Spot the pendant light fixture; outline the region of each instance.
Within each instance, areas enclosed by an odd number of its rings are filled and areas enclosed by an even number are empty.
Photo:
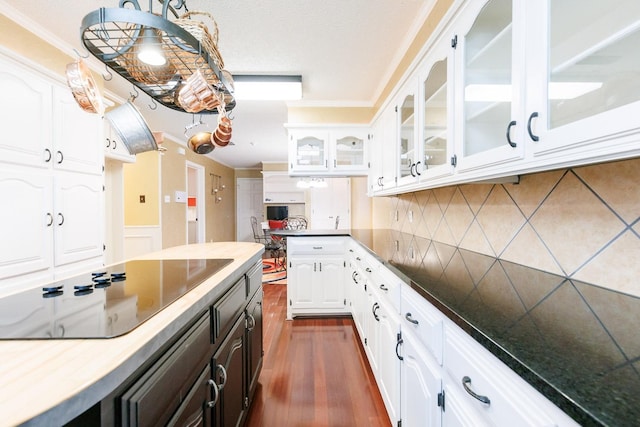
[[[137,55],[139,60],[149,65],[156,66],[161,66],[166,64],[167,60],[162,50],[162,38],[161,33],[153,28],[147,27],[143,27],[135,47],[137,51]]]

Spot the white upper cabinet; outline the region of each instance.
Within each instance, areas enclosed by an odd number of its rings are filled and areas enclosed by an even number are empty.
[[[523,85],[525,56],[521,23],[522,6],[519,0],[469,1],[455,27],[456,31],[451,43],[455,50],[456,73],[455,83],[457,90],[455,96],[456,162],[458,171],[467,171],[521,159],[524,155]]]
[[[0,105],[0,114],[4,125],[1,133],[0,144],[0,157],[3,162],[47,168],[53,162],[52,143],[52,120],[51,116],[52,102],[52,88],[50,84],[35,74],[19,66],[13,61],[0,57],[0,89],[5,100]]]
[[[420,176],[420,181],[450,175],[454,171],[451,161],[453,150],[454,120],[453,107],[453,50],[447,45],[441,42],[427,57],[423,66],[419,73],[420,81],[420,97],[419,107],[420,127],[418,137],[421,148],[421,157],[418,161],[416,171]]]
[[[369,144],[370,134],[368,126],[335,126],[313,127],[289,127],[289,175],[321,175],[325,176],[336,175],[342,176],[367,175],[369,168]]]
[[[374,194],[394,188],[397,183],[397,172],[398,124],[398,117],[395,105],[389,105],[383,110],[374,123],[373,127],[371,157],[371,166],[369,176],[370,194]]]
[[[640,2],[633,0],[615,0],[604,2],[597,0],[580,1],[578,14],[575,1],[561,0],[549,0],[527,3],[527,50],[529,54],[527,104],[530,143],[534,156],[544,161],[549,157],[559,156],[568,150],[573,154],[568,160],[582,157],[615,156],[616,152],[638,151],[638,128],[637,121],[640,116],[640,58],[637,53],[637,47],[640,43]]]
[[[421,146],[418,142],[418,129],[417,125],[418,121],[416,115],[418,110],[417,106],[418,94],[416,79],[412,79],[400,93],[399,99],[397,105],[398,122],[399,124],[397,131],[398,157],[397,156],[398,185],[404,185],[410,183],[416,182],[419,176],[417,170],[421,165],[421,155],[420,150]]]

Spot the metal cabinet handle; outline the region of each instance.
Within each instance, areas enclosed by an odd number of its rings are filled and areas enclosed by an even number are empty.
[[[217,384],[211,379],[210,380],[209,378],[208,383],[214,391],[214,395],[213,400],[209,401],[206,405],[210,408],[213,408],[217,402],[219,398],[219,389]]]
[[[115,140],[113,140],[113,149],[114,151],[117,147],[117,141]]]
[[[506,135],[507,141],[511,147],[515,147],[518,145],[514,142],[512,142],[510,135],[511,128],[517,124],[517,122],[515,121],[511,121],[508,126],[507,128]]]
[[[373,271],[368,267],[366,268],[365,269],[366,272],[370,273]]]
[[[357,262],[358,261],[361,261],[361,258],[360,257],[356,257]]]
[[[57,163],[60,164],[63,162],[64,158],[63,154],[62,152],[58,150],[57,152],[56,152],[58,156],[58,160]]]
[[[378,287],[382,290],[386,292],[388,292],[389,289],[383,284],[382,284]]]
[[[59,337],[64,337],[65,335],[65,331],[66,333],[64,326],[65,325],[60,325],[58,326],[59,332]]]
[[[527,130],[531,139],[536,142],[540,140],[538,136],[533,134],[531,126],[532,122],[533,119],[538,117],[539,116],[538,112],[533,112],[530,116],[527,123]]]
[[[250,332],[255,328],[256,324],[255,318],[251,315],[253,314],[248,314],[247,321],[247,330]],[[250,326],[249,324],[250,322]]]
[[[415,169],[417,176],[421,176],[421,174],[418,170],[418,167],[421,163],[421,161],[418,161],[415,165]]]
[[[415,325],[418,325],[419,323],[418,321],[412,318],[412,314],[409,312],[408,311],[405,315],[405,319],[411,323]]]
[[[108,138],[106,138],[107,144],[106,143],[106,148],[110,148],[111,144],[111,140]]]
[[[45,225],[48,227],[52,226],[54,221],[53,216],[51,213],[47,212],[46,215],[47,216],[49,220],[47,224]]]
[[[51,161],[52,157],[52,151],[47,148],[44,149],[46,155],[47,153],[47,156],[44,161],[47,163]]]
[[[401,361],[403,361],[403,357],[399,355],[399,348],[403,343],[403,341],[401,333],[398,333],[397,335],[396,354],[397,358]]]
[[[477,394],[477,393],[472,390],[469,386],[471,384],[471,380],[469,376],[464,376],[462,379],[462,384],[466,392],[473,397],[483,403],[487,405],[490,405],[490,399],[486,396]]]
[[[322,272],[322,264],[323,263],[319,262],[319,271]]]
[[[414,174],[414,169],[416,165],[415,164],[411,164],[410,169],[410,173],[412,177],[416,177],[415,172]]]
[[[60,220],[58,224],[56,225],[61,226],[64,224],[65,218],[64,220],[64,215],[61,213],[59,213],[57,214]]]
[[[220,364],[218,364],[217,367],[217,371],[221,372],[221,375],[220,375],[223,380],[221,384],[219,385],[218,386],[219,390],[222,390],[226,384],[227,380],[227,374],[226,370],[224,366]]]
[[[376,321],[380,321],[379,317],[376,312],[380,307],[378,303],[377,302],[373,304],[372,308],[372,312],[374,317]]]

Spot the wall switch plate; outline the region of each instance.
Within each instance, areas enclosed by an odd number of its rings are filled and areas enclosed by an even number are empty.
[[[174,199],[176,203],[187,203],[187,192],[185,191],[175,191]]]
[[[171,199],[170,200],[170,195],[165,195],[164,198],[164,202],[166,203],[170,203]]]

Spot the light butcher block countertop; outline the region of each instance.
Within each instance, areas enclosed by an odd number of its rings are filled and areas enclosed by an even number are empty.
[[[127,334],[120,337],[101,339],[0,340],[0,426],[10,426],[26,423],[30,425],[60,425],[69,421],[105,397],[130,376],[142,364],[197,315],[205,310],[228,288],[236,282],[253,264],[259,260],[264,249],[263,245],[243,242],[219,242],[175,247],[142,256],[134,259],[172,259],[231,258],[235,260],[201,284]]]

